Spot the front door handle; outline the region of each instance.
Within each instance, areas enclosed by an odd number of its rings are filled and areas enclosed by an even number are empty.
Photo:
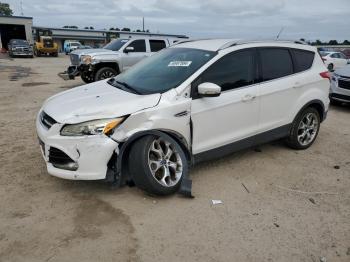
[[[243,98],[242,96],[242,101],[245,102],[247,102],[256,98],[256,96],[249,94],[245,95]]]
[[[295,82],[297,83],[294,83],[293,88],[299,88],[303,86],[298,82]]]

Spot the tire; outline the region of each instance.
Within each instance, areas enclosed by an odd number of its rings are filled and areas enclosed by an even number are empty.
[[[130,173],[137,187],[149,193],[157,195],[169,195],[178,191],[180,187],[182,179],[188,173],[188,165],[186,157],[182,149],[175,140],[167,136],[158,137],[153,135],[143,137],[136,141],[131,148],[128,161]],[[169,156],[168,152],[172,152]],[[168,151],[169,148],[172,151]]]
[[[334,72],[334,65],[332,63],[328,65],[328,70],[332,72],[333,70]]]
[[[96,72],[95,77],[95,81],[99,81],[101,80],[110,78],[117,75],[119,73],[116,70],[110,67],[103,67]]]
[[[87,74],[83,72],[81,75],[81,79],[86,83],[90,83],[94,82],[95,79],[94,78],[92,72],[91,74]]]
[[[319,132],[320,124],[320,114],[316,109],[312,107],[308,107],[298,115],[294,121],[293,121],[289,136],[286,141],[288,146],[294,149],[301,150],[309,148],[313,144],[316,139]]]

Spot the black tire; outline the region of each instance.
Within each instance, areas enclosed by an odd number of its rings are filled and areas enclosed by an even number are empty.
[[[85,72],[81,73],[81,79],[86,83],[90,83],[94,82],[95,79],[94,78],[92,72],[91,74],[83,73]]]
[[[180,187],[182,179],[188,173],[188,165],[186,157],[182,149],[176,141],[166,135],[161,137],[150,135],[141,138],[133,144],[129,154],[129,159],[128,161],[130,173],[137,187],[149,193],[157,195],[169,195],[178,191]],[[169,158],[172,163],[178,163],[175,168],[171,168],[166,164],[161,164],[161,161],[167,161],[166,155],[161,158],[164,160],[159,160],[159,168],[152,174],[151,167],[152,163],[148,163],[154,151],[151,150],[151,147],[155,141],[164,141],[169,142],[173,150],[173,155]],[[170,185],[164,186],[162,180],[163,177],[169,178],[163,180]],[[166,167],[169,172],[170,176],[166,177],[165,172]],[[181,171],[181,175],[176,176],[176,170]],[[180,165],[177,159],[181,159]],[[162,153],[164,148],[162,147]]]
[[[313,144],[316,139],[319,132],[320,124],[320,115],[318,111],[314,108],[312,107],[308,107],[300,113],[298,115],[293,122],[292,125],[289,136],[286,141],[288,146],[294,149],[301,150],[307,149],[308,148]],[[302,123],[301,124],[302,121],[305,125],[305,120],[308,115],[310,115],[310,114],[315,117],[315,124],[317,121],[317,127],[314,128],[307,131],[301,127]],[[313,138],[308,141],[307,140],[309,139],[305,139],[305,144],[302,143],[298,137],[304,135],[299,133],[304,132],[307,137],[307,133]],[[312,136],[310,133],[311,130],[312,134]]]
[[[117,75],[119,73],[116,70],[110,67],[103,67],[97,71],[95,75],[95,81],[99,81],[101,80],[110,78]]]
[[[334,65],[332,63],[328,65],[328,70],[332,72],[333,70],[334,72]]]

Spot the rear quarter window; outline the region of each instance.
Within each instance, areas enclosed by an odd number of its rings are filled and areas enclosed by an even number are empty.
[[[293,49],[292,52],[293,53],[294,61],[295,73],[305,71],[311,68],[314,60],[315,54],[314,52],[310,51]]]

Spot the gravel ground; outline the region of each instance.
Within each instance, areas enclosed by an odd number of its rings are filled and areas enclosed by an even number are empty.
[[[176,195],[163,198],[152,197],[133,187],[114,190],[102,182],[65,181],[48,175],[37,142],[34,119],[44,100],[54,94],[82,84],[81,80],[65,81],[58,77],[57,73],[64,70],[69,61],[67,56],[61,55],[57,58],[11,59],[0,57],[0,252],[0,261],[157,261],[319,261],[323,259],[330,261],[350,261],[350,107],[331,107],[328,118],[322,125],[318,139],[312,147],[305,151],[294,151],[286,148],[282,141],[243,151],[218,160],[200,164],[191,170],[195,198],[191,200]],[[212,205],[212,199],[222,200],[222,204]]]

